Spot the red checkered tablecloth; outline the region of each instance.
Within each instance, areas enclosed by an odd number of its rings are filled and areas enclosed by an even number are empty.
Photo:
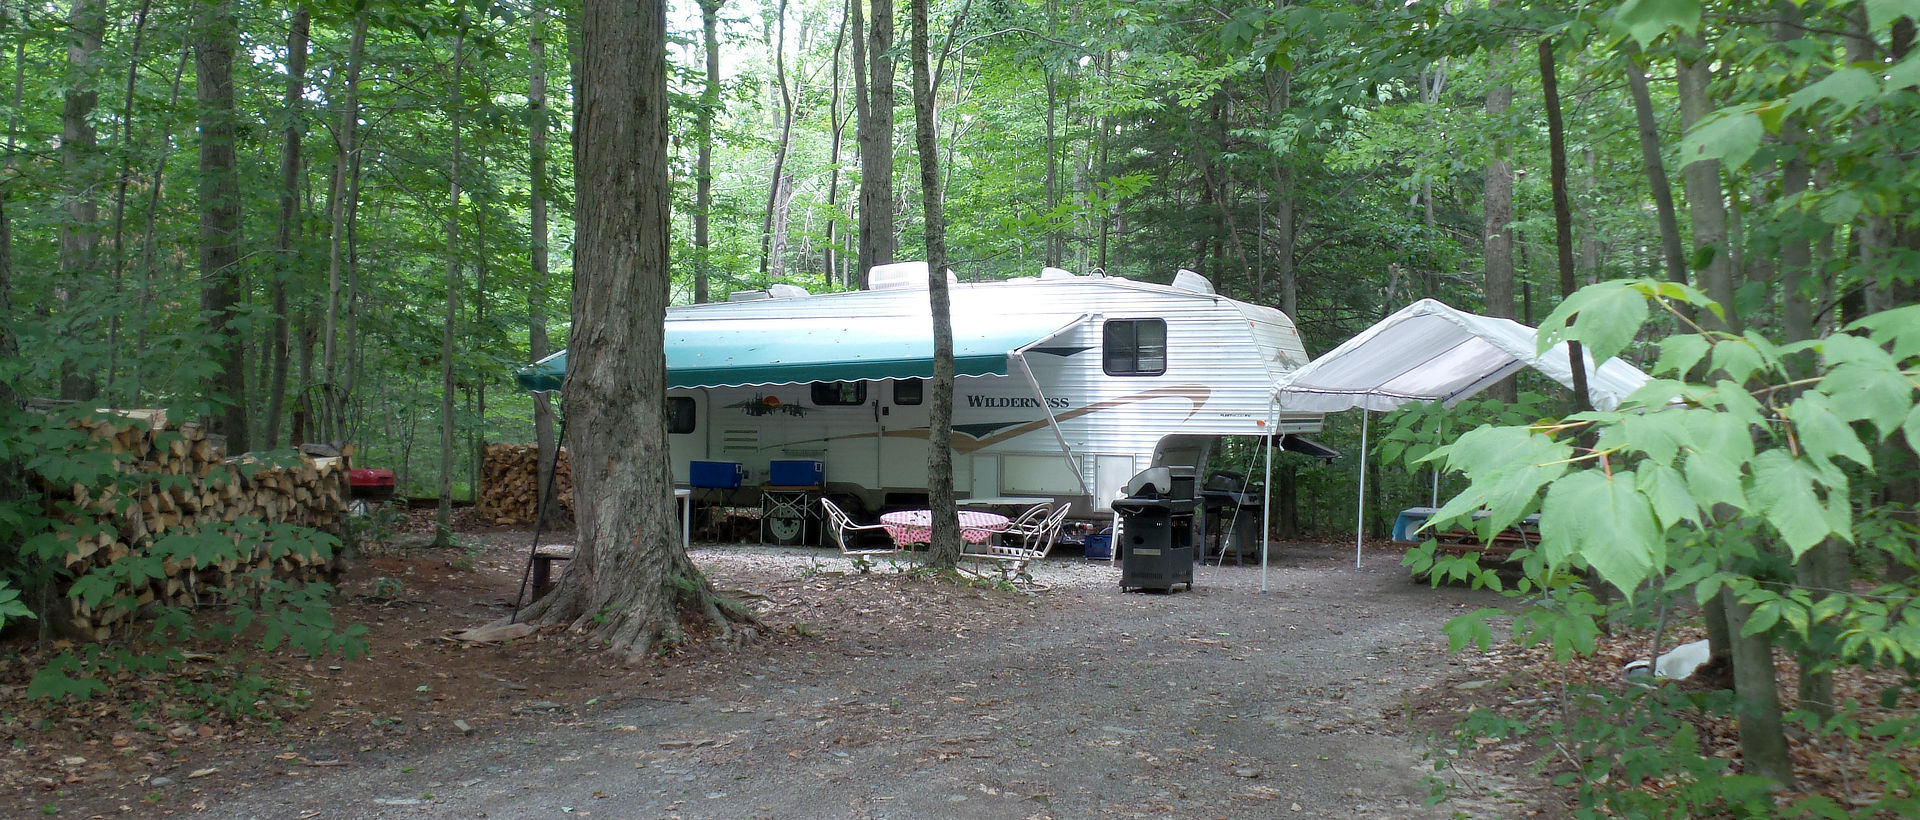
[[[897,545],[929,543],[931,539],[931,510],[907,510],[883,514],[880,519]],[[963,540],[974,543],[985,543],[996,533],[1006,529],[1010,520],[1006,516],[985,512],[962,510],[958,514]]]

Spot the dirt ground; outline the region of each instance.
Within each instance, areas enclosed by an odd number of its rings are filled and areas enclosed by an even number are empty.
[[[1356,571],[1351,545],[1277,543],[1264,583],[1259,566],[1198,568],[1192,593],[1121,592],[1117,568],[1069,554],[1033,568],[1041,589],[963,588],[900,575],[886,562],[862,575],[834,550],[696,544],[694,557],[722,589],[740,590],[759,607],[771,633],[743,651],[690,647],[641,670],[621,669],[573,635],[548,631],[504,647],[459,645],[444,634],[503,615],[520,578],[528,532],[493,529],[465,534],[462,551],[397,550],[358,562],[343,581],[339,618],[371,625],[372,657],[362,660],[283,658],[261,670],[294,705],[261,695],[279,724],[130,706],[128,698],[50,711],[24,702],[19,671],[0,668],[0,738],[9,742],[5,815],[301,818],[596,816],[718,818],[1418,817],[1531,815],[1559,800],[1532,776],[1508,777],[1464,763],[1439,774],[1454,788],[1439,806],[1424,805],[1437,782],[1420,735],[1437,721],[1425,695],[1483,674],[1471,660],[1446,654],[1441,623],[1468,608],[1498,604],[1496,595],[1410,584],[1393,551],[1373,551]]]

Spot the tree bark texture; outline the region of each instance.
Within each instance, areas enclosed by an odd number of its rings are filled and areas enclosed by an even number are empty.
[[[725,0],[701,0],[705,60],[705,82],[696,119],[698,146],[695,201],[693,218],[695,255],[695,303],[705,303],[711,300],[711,268],[709,227],[712,202],[712,157],[714,113],[720,106],[721,63],[718,33],[718,16]]]
[[[1645,69],[1637,50],[1628,54],[1627,77],[1635,112],[1638,138],[1650,191],[1654,200],[1661,238],[1662,259],[1666,274],[1670,281],[1683,284],[1687,283],[1687,268],[1680,237],[1671,186],[1663,162],[1661,142]]]
[[[68,15],[67,71],[69,82],[63,95],[60,155],[67,185],[63,194],[65,218],[59,229],[59,263],[63,282],[55,297],[63,305],[62,336],[77,347],[93,332],[100,307],[92,296],[102,283],[97,280],[99,206],[95,191],[99,183],[97,133],[90,120],[99,101],[95,83],[98,72],[98,56],[104,40],[105,12],[103,0],[74,0]],[[61,359],[60,388],[62,399],[91,399],[96,389],[94,380],[81,370],[83,365],[71,353]]]
[[[1578,286],[1575,279],[1572,221],[1564,129],[1558,89],[1558,80],[1552,41],[1543,38],[1537,46],[1544,105],[1548,121],[1550,168],[1550,183],[1555,225],[1557,271],[1562,298],[1571,297]],[[1567,344],[1571,368],[1576,410],[1582,412],[1592,409],[1582,344],[1569,340]]]
[[[449,203],[445,226],[446,273],[441,360],[440,444],[438,502],[434,546],[444,548],[452,545],[452,486],[455,437],[454,394],[456,387],[454,362],[457,333],[460,286],[459,231],[461,204],[462,145],[461,86],[467,19],[463,11],[456,25],[451,80],[451,99],[448,107],[451,141],[448,165],[449,185]]]
[[[528,294],[530,361],[539,361],[549,354],[547,319],[550,282],[549,225],[546,196],[548,136],[550,113],[548,108],[546,46],[547,9],[544,0],[536,0],[533,6],[529,47],[531,66],[529,85],[530,264],[532,276]],[[536,448],[536,488],[541,509],[547,510],[557,450],[551,394],[543,392],[533,395]]]
[[[272,369],[267,408],[266,446],[278,447],[287,389],[289,354],[288,288],[301,267],[294,248],[299,226],[299,187],[301,167],[301,136],[304,130],[304,98],[310,15],[306,7],[298,6],[291,15],[288,45],[286,91],[283,103],[285,122],[280,163],[281,185],[275,247],[276,259],[271,287],[272,319],[270,350]]]
[[[890,53],[894,44],[893,0],[874,0],[871,4],[872,19],[865,49],[865,63],[859,67],[866,72],[865,89],[855,88],[861,99],[861,111],[857,127],[862,172],[859,227],[860,245],[860,286],[866,288],[871,267],[893,262],[898,245],[893,226],[892,153],[894,94],[894,67]],[[862,60],[861,48],[856,47],[855,60]]]
[[[250,451],[247,379],[243,343],[233,323],[243,298],[239,259],[241,242],[240,195],[235,143],[236,131],[232,70],[238,37],[232,0],[201,0],[194,38],[200,137],[199,150],[200,180],[199,271],[202,283],[201,305],[217,367],[212,393],[223,404],[212,420],[213,431],[226,437],[228,453]]]
[[[557,590],[529,609],[529,616],[548,622],[568,622],[633,660],[645,659],[658,640],[683,637],[676,615],[680,602],[696,606],[724,628],[740,613],[715,605],[717,600],[681,548],[674,516],[665,419],[664,313],[668,302],[669,179],[667,158],[666,15],[664,0],[586,0],[582,14],[578,134],[575,283],[572,301],[573,333],[563,400],[569,424],[569,448],[576,496],[577,554]]]
[[[1731,636],[1740,745],[1745,773],[1770,778],[1791,789],[1795,780],[1783,730],[1776,672],[1773,662],[1771,636],[1765,631],[1749,636],[1741,634],[1754,610],[1752,605],[1742,603],[1730,592],[1722,592]]]
[[[931,526],[929,564],[947,569],[956,565],[962,549],[953,476],[952,429],[955,373],[950,297],[946,280],[947,254],[929,47],[929,0],[910,0],[912,73],[916,144],[922,184],[934,354],[928,455]]]
[[[354,338],[355,300],[351,285],[352,229],[357,206],[358,129],[358,83],[368,26],[365,11],[355,14],[341,93],[336,158],[329,204],[329,231],[328,298],[323,347],[323,407],[321,411],[323,435],[327,440],[346,440],[346,406],[350,395],[353,372],[350,366],[344,384],[339,375],[341,312],[346,311],[345,332],[347,340]]]
[[[1687,162],[1682,170],[1695,258],[1707,260],[1697,273],[1699,287],[1727,311],[1727,321],[1723,322],[1710,311],[1700,311],[1695,319],[1708,329],[1737,331],[1739,324],[1734,301],[1735,286],[1732,256],[1728,247],[1727,215],[1720,175],[1721,169],[1717,158]],[[1690,57],[1683,56],[1677,60],[1677,86],[1683,132],[1691,129],[1714,111],[1708,92],[1711,76],[1709,56],[1702,54]],[[1689,38],[1683,45],[1692,52],[1703,48],[1697,38]]]

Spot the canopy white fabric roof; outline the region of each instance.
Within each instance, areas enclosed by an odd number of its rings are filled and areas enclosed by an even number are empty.
[[[1572,374],[1564,344],[1538,354],[1535,330],[1512,320],[1462,312],[1433,299],[1423,299],[1393,314],[1291,374],[1278,389],[1280,408],[1291,411],[1335,412],[1355,408],[1387,412],[1409,402],[1439,401],[1450,406],[1475,394],[1524,367],[1532,367],[1571,389]],[[1588,355],[1586,365],[1591,403],[1597,409],[1610,410],[1650,379],[1646,373],[1614,357],[1596,369]]]

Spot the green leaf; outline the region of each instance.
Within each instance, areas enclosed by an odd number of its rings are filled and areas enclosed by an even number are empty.
[[[1887,31],[1899,18],[1908,17],[1920,19],[1920,0],[1866,0],[1865,4],[1871,29],[1876,33]]]
[[[1603,363],[1616,356],[1630,343],[1649,316],[1647,296],[1629,280],[1614,280],[1582,288],[1564,301],[1540,324],[1536,348],[1543,353],[1552,346],[1571,340],[1581,341],[1596,363]]]
[[[1914,405],[1914,386],[1881,348],[1864,339],[1844,334],[1837,334],[1829,339],[1822,352],[1832,367],[1815,389],[1830,397],[1836,414],[1845,421],[1870,421],[1882,440],[1900,428],[1908,412]],[[1856,350],[1863,355],[1851,356]]]
[[[1635,472],[1640,493],[1648,499],[1661,526],[1665,528],[1671,528],[1683,522],[1699,522],[1701,508],[1689,490],[1685,480],[1677,470],[1665,465],[1648,464],[1639,466]]]
[[[1803,87],[1788,97],[1788,113],[1797,113],[1823,101],[1833,101],[1839,108],[1839,114],[1848,114],[1864,100],[1879,93],[1879,84],[1875,77],[1864,69],[1853,67],[1843,67],[1816,82]]]
[[[1631,474],[1607,476],[1596,470],[1583,470],[1564,477],[1550,486],[1541,511],[1542,552],[1580,558],[1629,598],[1655,567],[1665,565],[1665,535],[1646,498],[1637,492]]]
[[[1677,29],[1690,34],[1698,28],[1702,13],[1701,0],[1628,0],[1615,14],[1615,25],[1627,31],[1642,46],[1650,45],[1668,30]]]
[[[1667,337],[1659,341],[1660,353],[1652,371],[1656,374],[1672,374],[1683,377],[1710,351],[1711,344],[1704,336],[1697,334],[1684,334]]]
[[[1503,610],[1490,608],[1482,608],[1473,612],[1449,619],[1443,626],[1443,630],[1448,637],[1450,651],[1458,651],[1470,644],[1483,651],[1492,645],[1492,631],[1488,619],[1495,617],[1503,617],[1510,614]]]
[[[1781,536],[1796,561],[1808,549],[1824,540],[1832,531],[1828,524],[1828,512],[1815,491],[1814,473],[1805,463],[1781,450],[1771,450],[1758,454],[1753,461],[1753,479],[1748,494],[1757,509]]]
[[[1741,106],[1731,106],[1709,115],[1694,125],[1683,138],[1680,154],[1682,165],[1706,160],[1717,159],[1723,162],[1729,171],[1736,171],[1744,167],[1758,149],[1767,131],[1759,115],[1759,106],[1750,104]]]
[[[1920,451],[1920,406],[1916,406],[1907,417],[1902,428],[1910,448],[1916,451]]]
[[[1787,414],[1788,420],[1792,423],[1802,450],[1809,457],[1829,461],[1837,457],[1843,457],[1870,468],[1872,464],[1872,457],[1861,443],[1853,428],[1837,414],[1828,397],[1820,392],[1809,392],[1803,394],[1792,403]]]
[[[1892,92],[1920,86],[1920,50],[1910,54],[1892,67],[1886,73],[1886,91]]]
[[[1741,629],[1741,636],[1753,636],[1766,631],[1776,624],[1780,618],[1782,603],[1777,597],[1756,606]]]
[[[1891,354],[1897,361],[1904,361],[1920,355],[1920,303],[1884,311],[1867,316],[1853,323],[1848,329],[1866,329],[1869,333],[1869,338],[1877,344],[1891,345]]]

